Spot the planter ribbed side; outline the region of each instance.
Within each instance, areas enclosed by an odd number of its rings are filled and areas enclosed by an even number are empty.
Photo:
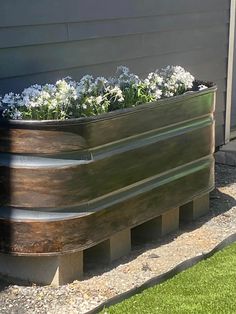
[[[155,217],[162,215],[169,210],[182,205],[212,190],[214,186],[214,124],[215,86],[202,91],[194,92],[129,109],[116,111],[92,118],[86,118],[62,121],[18,121],[0,122],[0,183],[2,187],[0,194],[0,252],[9,254],[33,256],[42,255],[55,255],[81,251],[109,238],[118,232],[138,225]]]

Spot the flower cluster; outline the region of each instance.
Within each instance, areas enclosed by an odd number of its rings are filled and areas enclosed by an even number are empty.
[[[51,84],[39,85],[34,85],[28,88],[24,89],[21,94],[15,94],[11,93],[7,94],[2,98],[0,107],[2,108],[2,116],[11,119],[29,119],[38,120],[47,119],[45,120],[54,119],[65,119],[73,115],[73,108],[77,100],[76,83],[69,78],[64,78],[64,79],[57,81],[55,85]]]
[[[69,77],[57,81],[56,84],[33,85],[26,89],[20,94],[9,93],[0,98],[0,114],[3,118],[12,119],[47,120],[52,119],[66,119],[91,116],[100,114],[119,109],[133,107],[143,103],[153,102],[159,99],[182,94],[193,87],[194,77],[179,66],[168,66],[160,70],[150,73],[145,79],[141,79],[130,71],[127,67],[121,66],[117,69],[116,76],[108,79],[101,77],[94,78],[93,76],[89,75],[84,76],[79,82],[74,81]],[[200,85],[199,90],[203,90],[206,86]]]
[[[77,103],[77,115],[82,117],[96,115],[103,113],[108,112],[111,106],[117,103],[122,103],[124,100],[122,92],[118,85],[116,85],[110,81],[103,77],[94,78],[90,75],[86,75],[81,79],[76,88],[78,100]]]
[[[168,66],[166,67],[156,71],[163,80],[162,81],[160,85],[162,92],[162,97],[170,97],[182,94],[183,93],[187,90],[191,89],[193,86],[194,77],[188,72],[183,69],[182,67],[178,66]]]

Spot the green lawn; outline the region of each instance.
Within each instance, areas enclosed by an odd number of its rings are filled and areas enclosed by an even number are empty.
[[[201,314],[213,313],[211,314],[232,313],[236,314],[236,242],[207,260],[201,262],[190,269],[183,272],[171,279],[161,284],[147,290],[119,304],[104,310],[102,313],[119,313],[126,314],[130,313],[135,314],[140,313],[144,314],[159,313],[169,314],[170,313],[187,314],[194,313]]]

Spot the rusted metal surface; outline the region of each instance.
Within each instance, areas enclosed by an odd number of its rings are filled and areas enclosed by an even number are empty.
[[[199,92],[195,92],[126,110],[118,111],[96,117],[62,121],[18,121],[0,122],[0,182],[1,186],[0,197],[0,252],[16,254],[38,255],[43,254],[61,254],[85,249],[109,237],[113,234],[128,227],[132,227],[159,215],[172,208],[182,205],[199,195],[210,191],[214,185],[214,162],[213,158],[214,144],[214,121],[213,117],[216,87]]]

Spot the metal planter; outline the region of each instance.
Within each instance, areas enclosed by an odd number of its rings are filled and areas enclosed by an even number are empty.
[[[110,237],[114,234],[127,228],[131,228],[160,215],[174,207],[183,205],[200,195],[208,193],[214,186],[214,124],[215,86],[203,91],[194,92],[125,110],[116,111],[96,117],[62,121],[17,121],[1,122],[0,133],[0,252],[18,255],[36,256],[41,255],[55,255],[84,250]]]

